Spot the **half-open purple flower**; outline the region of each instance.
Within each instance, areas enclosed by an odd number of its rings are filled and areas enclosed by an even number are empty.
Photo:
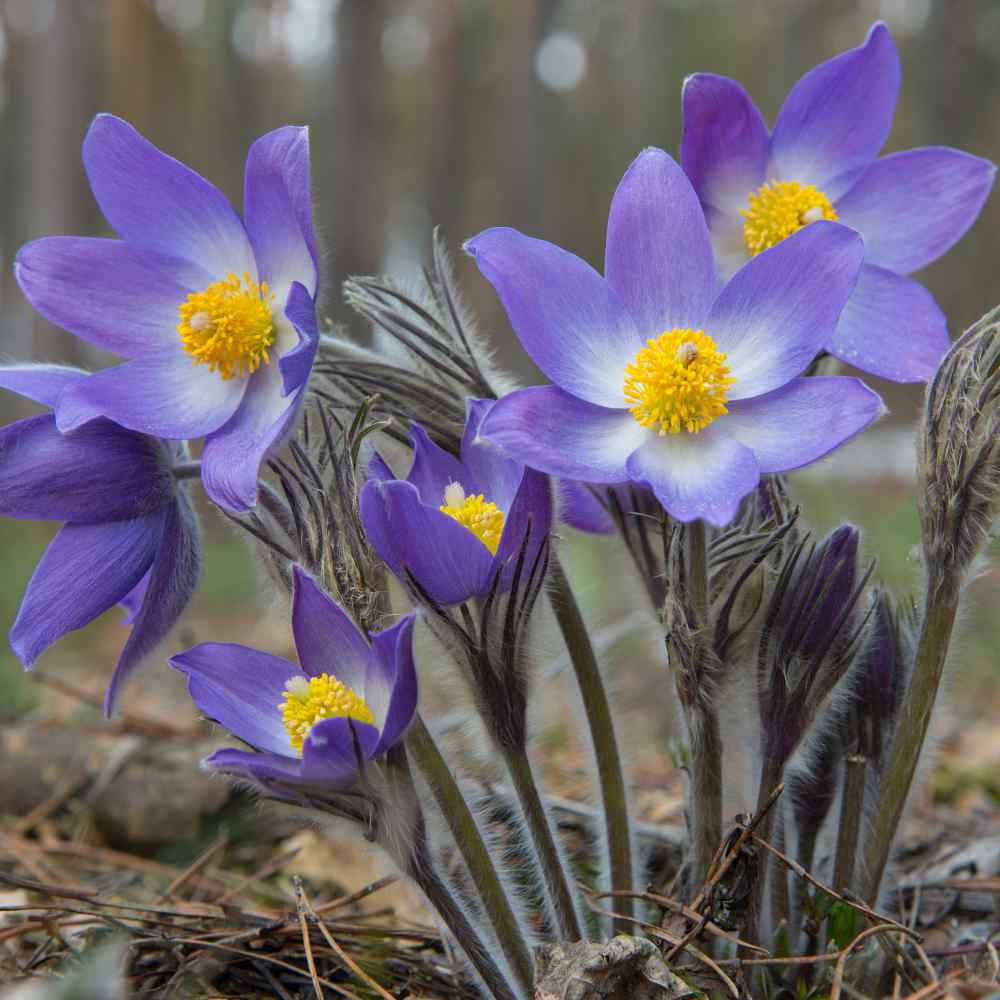
[[[110,715],[124,681],[172,628],[191,599],[200,573],[201,553],[198,524],[185,491],[178,484],[172,470],[182,452],[171,443],[130,431],[101,418],[70,434],[61,434],[51,413],[21,420],[0,429],[0,515],[17,518],[53,520],[66,522],[47,549],[31,579],[10,634],[11,646],[27,668],[60,637],[84,626],[118,603],[125,605],[132,628],[106,693],[105,710]],[[87,372],[51,365],[0,367],[0,386],[51,407],[63,392],[89,378]]]
[[[483,420],[479,436],[493,441],[530,466],[558,476],[594,483],[647,485],[677,520],[725,524],[763,473],[784,471],[813,462],[865,427],[883,411],[880,399],[857,379],[840,377],[797,378],[825,344],[855,283],[864,251],[860,236],[835,222],[816,223],[750,260],[720,291],[705,219],[696,195],[680,167],[663,150],[649,149],[634,161],[616,190],[609,216],[604,278],[581,259],[553,245],[506,228],[487,229],[465,246],[496,290],[525,349],[555,385],[520,390],[501,398]]]
[[[724,276],[732,275],[743,262],[817,219],[838,220],[860,232],[865,241],[865,261],[855,290],[825,347],[839,358],[872,373],[898,381],[925,381],[935,370],[949,344],[945,318],[928,291],[906,276],[935,260],[959,240],[976,219],[992,185],[996,167],[985,160],[948,147],[918,148],[876,159],[891,130],[900,81],[899,57],[888,29],[881,22],[872,28],[865,43],[815,67],[793,87],[780,111],[772,134],[747,92],[734,79],[698,73],[686,80],[683,93],[684,126],[680,159],[705,208],[718,264]]]
[[[260,462],[289,434],[302,401],[318,343],[314,298],[317,287],[316,250],[311,218],[308,134],[306,128],[285,127],[264,135],[251,146],[246,164],[244,225],[224,194],[189,168],[156,148],[123,120],[102,114],[94,120],[82,146],[84,164],[97,202],[122,240],[48,237],[23,246],[15,262],[15,276],[28,299],[45,317],[94,345],[131,359],[68,388],[55,404],[59,430],[70,431],[102,415],[132,430],[168,439],[206,438],[201,474],[208,494],[220,505],[239,512],[255,505]]]
[[[492,443],[479,437],[480,427],[494,403],[486,400],[468,400],[466,425],[459,458],[435,445],[418,423],[411,426],[413,464],[405,480],[398,480],[380,456],[373,456],[368,479],[360,494],[360,511],[365,530],[375,551],[404,583],[409,575],[428,598],[443,605],[454,605],[475,597],[487,596],[499,571],[498,590],[507,591],[519,570],[525,583],[552,528],[552,497],[547,477],[525,467]]]
[[[170,659],[173,666],[187,676],[189,693],[202,712],[256,750],[220,749],[206,759],[205,767],[270,788],[276,785],[320,785],[340,789],[354,784],[366,762],[384,754],[403,738],[417,710],[418,690],[412,647],[413,613],[367,641],[345,613],[300,566],[293,567],[292,627],[300,666],[266,653],[237,644],[204,643]]]

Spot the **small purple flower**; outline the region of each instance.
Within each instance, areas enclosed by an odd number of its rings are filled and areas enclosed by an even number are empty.
[[[102,416],[132,430],[166,439],[206,438],[201,470],[206,491],[222,507],[241,512],[256,504],[259,464],[290,433],[303,398],[318,343],[315,307],[317,268],[310,199],[308,131],[290,126],[270,132],[252,144],[246,163],[244,223],[221,192],[189,168],[156,148],[127,123],[111,115],[98,115],[83,142],[83,160],[96,200],[122,240],[50,236],[23,246],[15,262],[15,275],[28,300],[42,315],[90,343],[132,360],[69,387],[54,404],[59,430],[70,431]]]
[[[479,436],[493,441],[530,466],[557,476],[594,483],[647,485],[671,515],[684,522],[701,518],[719,526],[733,518],[741,499],[757,485],[761,474],[789,470],[817,460],[868,425],[883,409],[879,397],[853,377],[798,377],[826,342],[856,281],[863,254],[862,239],[844,226],[824,221],[808,227],[747,263],[720,289],[703,211],[687,177],[665,152],[649,148],[634,161],[621,182],[610,207],[604,279],[579,258],[551,244],[505,228],[487,229],[465,245],[486,278],[493,284],[524,347],[554,385],[519,390],[500,399],[483,421]]]
[[[719,268],[725,277],[734,273],[747,259],[817,219],[837,220],[857,230],[865,240],[865,261],[855,290],[825,347],[838,358],[872,373],[900,382],[927,380],[936,369],[949,344],[945,317],[925,288],[906,276],[935,260],[956,243],[976,219],[992,185],[996,167],[985,160],[948,147],[918,148],[876,159],[891,130],[900,81],[899,56],[887,27],[874,24],[865,43],[813,68],[791,89],[771,132],[743,86],[728,78],[699,72],[686,80],[683,93],[684,126],[680,159],[704,206]]]
[[[525,582],[551,529],[552,505],[548,478],[527,468],[478,435],[480,427],[494,402],[472,399],[467,403],[467,418],[460,459],[434,444],[420,424],[411,425],[413,463],[406,480],[398,480],[379,455],[374,457],[360,497],[361,519],[373,548],[394,573],[405,582],[408,572],[429,599],[448,606],[488,594],[499,571],[499,590],[509,589],[519,565]]]
[[[293,567],[292,627],[300,665],[238,644],[204,643],[171,658],[171,665],[187,676],[189,693],[202,712],[257,752],[222,748],[206,758],[205,767],[266,786],[316,784],[342,789],[355,783],[365,762],[382,755],[402,740],[417,710],[418,690],[412,647],[414,614],[407,615],[389,629],[371,635],[370,645],[345,613],[300,566]]]
[[[196,587],[202,561],[198,523],[185,491],[178,486],[172,469],[181,454],[176,445],[124,429],[101,418],[71,433],[61,434],[51,413],[22,420],[0,429],[0,515],[17,518],[65,521],[33,574],[10,634],[11,647],[27,668],[60,637],[91,622],[116,604],[124,604],[132,628],[106,693],[105,710],[110,716],[123,683],[180,618]],[[51,407],[64,391],[87,380],[87,372],[50,365],[0,367],[0,386]]]

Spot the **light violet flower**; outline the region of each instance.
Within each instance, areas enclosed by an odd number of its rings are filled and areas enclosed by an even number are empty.
[[[888,29],[880,23],[873,26],[865,43],[813,68],[792,88],[778,115],[772,134],[744,87],[732,79],[700,72],[684,82],[681,161],[703,204],[720,272],[728,278],[747,260],[817,219],[838,220],[864,237],[865,258],[855,290],[824,347],[835,356],[866,371],[900,382],[927,380],[936,369],[949,344],[945,317],[928,291],[908,276],[938,258],[961,238],[977,218],[994,180],[995,166],[984,159],[947,147],[917,148],[876,159],[891,129],[900,82],[899,57]]]
[[[830,336],[856,280],[864,251],[859,235],[836,223],[818,222],[752,259],[720,290],[705,220],[695,192],[680,167],[663,151],[651,148],[635,159],[619,186],[610,208],[604,278],[581,259],[549,243],[503,228],[486,230],[465,246],[496,290],[525,349],[555,385],[518,390],[500,399],[484,419],[478,433],[529,466],[557,476],[593,483],[648,485],[670,514],[682,521],[702,519],[718,525],[728,522],[763,473],[785,471],[813,462],[865,427],[883,411],[880,399],[857,379],[841,377],[798,378]]]
[[[202,479],[209,496],[223,507],[240,512],[256,504],[259,464],[291,431],[304,394],[318,343],[315,309],[317,268],[310,199],[308,134],[306,128],[284,127],[267,134],[252,144],[246,163],[244,222],[219,190],[186,166],[157,149],[128,124],[112,115],[99,115],[83,143],[83,158],[94,196],[121,240],[68,237],[46,237],[22,247],[15,262],[15,275],[28,300],[46,318],[96,346],[132,360],[68,387],[54,404],[59,430],[71,431],[101,416],[132,430],[166,439],[206,438],[202,462]]]
[[[196,587],[201,565],[200,529],[185,491],[177,482],[172,470],[181,453],[176,445],[121,428],[101,418],[69,434],[59,433],[51,413],[22,420],[0,429],[0,516],[65,522],[43,556],[30,581],[9,637],[13,650],[27,667],[63,635],[81,628],[118,603],[125,605],[131,630],[106,693],[105,711],[112,712],[122,685],[149,652],[162,641],[187,607]],[[87,372],[51,365],[0,367],[0,386],[51,407],[63,392],[89,378]]]
[[[300,666],[266,653],[237,644],[205,643],[171,658],[171,665],[187,676],[189,693],[202,712],[256,750],[220,749],[205,759],[204,767],[263,785],[320,785],[337,790],[354,785],[365,762],[380,757],[402,740],[417,711],[418,689],[412,646],[413,612],[388,629],[371,635],[370,644],[345,613],[299,565],[293,569],[292,627]]]

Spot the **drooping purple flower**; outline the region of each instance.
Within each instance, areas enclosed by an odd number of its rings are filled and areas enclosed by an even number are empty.
[[[131,630],[106,693],[105,712],[111,714],[123,683],[168,633],[189,603],[197,584],[201,564],[200,529],[186,493],[177,483],[172,469],[183,453],[172,443],[127,430],[100,418],[71,433],[61,434],[51,413],[21,420],[0,429],[0,516],[65,522],[43,556],[32,577],[10,633],[10,645],[26,667],[66,633],[81,628],[118,603],[124,604]],[[87,380],[87,372],[51,365],[0,367],[0,386],[50,407],[68,389]]]
[[[862,240],[846,227],[828,221],[810,226],[748,262],[720,290],[706,223],[695,192],[677,164],[663,151],[649,148],[636,159],[621,181],[610,208],[604,278],[579,258],[551,244],[505,228],[489,229],[465,245],[497,292],[524,347],[554,385],[515,391],[495,403],[479,432],[530,466],[554,475],[594,483],[637,483],[649,487],[672,516],[683,522],[701,518],[719,526],[733,518],[741,499],[757,485],[761,474],[788,470],[813,462],[868,425],[883,411],[880,399],[856,378],[798,377],[826,342],[856,281],[863,254]]]
[[[405,480],[399,480],[377,454],[370,465],[369,479],[360,492],[360,514],[372,547],[404,583],[409,575],[428,598],[443,605],[454,605],[475,597],[485,597],[499,571],[498,590],[508,590],[519,568],[525,583],[552,526],[552,504],[548,478],[525,467],[478,433],[494,402],[474,399],[468,401],[466,425],[459,458],[435,445],[421,426],[415,423],[410,427],[414,461]]]
[[[700,198],[707,217],[718,266],[725,277],[734,273],[747,259],[816,219],[836,219],[860,232],[865,242],[865,259],[856,288],[825,346],[836,357],[875,374],[900,382],[927,380],[949,346],[945,317],[928,291],[907,276],[938,258],[961,238],[977,217],[994,181],[995,167],[984,159],[947,147],[924,147],[876,159],[890,132],[900,83],[899,57],[887,27],[879,22],[872,28],[865,43],[813,68],[792,88],[771,132],[745,89],[733,79],[699,72],[686,80],[683,93],[684,126],[680,159]]]
[[[343,611],[300,566],[293,567],[292,627],[299,665],[239,644],[204,643],[171,658],[171,665],[187,676],[189,693],[201,711],[255,750],[221,749],[207,757],[205,767],[262,785],[320,785],[340,789],[353,785],[365,763],[384,754],[403,738],[417,710],[418,691],[412,645],[415,616],[411,613],[386,630],[372,634],[370,644]]]
[[[108,114],[94,120],[83,144],[83,160],[96,200],[122,240],[64,237],[42,238],[20,249],[14,273],[29,302],[46,318],[96,346],[131,359],[69,387],[54,404],[59,430],[70,431],[102,416],[132,430],[166,439],[206,438],[201,470],[206,491],[221,506],[240,512],[256,504],[259,464],[290,433],[304,395],[319,339],[314,308],[317,285],[316,250],[311,218],[308,131],[288,126],[266,134],[252,145],[246,163],[244,221],[218,189],[180,162],[157,149],[127,123]]]

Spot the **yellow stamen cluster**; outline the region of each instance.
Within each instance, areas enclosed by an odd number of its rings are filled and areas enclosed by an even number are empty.
[[[660,436],[686,431],[695,434],[726,412],[727,389],[735,382],[725,361],[726,354],[718,351],[712,338],[700,330],[674,328],[647,342],[626,369],[624,393],[631,413],[643,427],[657,428]]]
[[[266,282],[256,283],[245,273],[242,279],[230,273],[225,280],[213,282],[202,291],[189,294],[187,300],[179,306],[180,322],[177,327],[183,347],[192,357],[195,364],[206,364],[224,380],[246,376],[270,361],[269,350],[276,338],[271,307],[272,296]]]
[[[293,747],[300,752],[313,726],[322,719],[337,717],[346,717],[368,724],[374,724],[372,713],[362,698],[336,678],[324,673],[317,678],[296,677],[286,683],[284,695],[285,700],[279,707]]]
[[[796,181],[772,181],[764,184],[754,193],[749,195],[749,208],[740,211],[744,219],[744,240],[748,252],[753,256],[776,245],[809,223],[822,219],[837,221],[838,217],[834,207],[825,194],[813,185],[803,185]]]
[[[474,534],[487,548],[491,554],[496,554],[500,541],[504,525],[504,515],[493,502],[486,501],[483,494],[467,496],[459,483],[450,483],[445,491],[444,497],[445,503],[439,507],[440,511],[451,517]]]

